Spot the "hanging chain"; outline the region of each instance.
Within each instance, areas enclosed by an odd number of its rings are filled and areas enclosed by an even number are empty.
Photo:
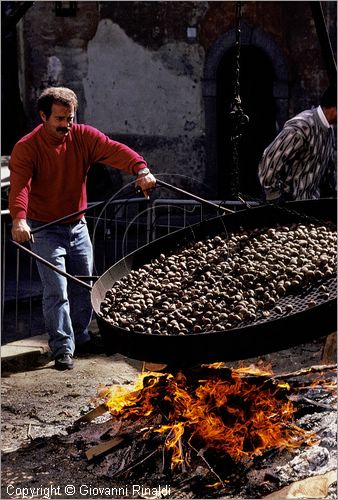
[[[239,147],[242,135],[249,122],[248,116],[244,114],[241,106],[240,89],[240,69],[241,29],[241,2],[236,2],[236,30],[235,53],[235,64],[234,91],[233,100],[231,104],[231,110],[229,115],[230,129],[230,137],[232,149],[232,164],[230,181],[231,195],[236,199],[238,198],[239,188]]]
[[[236,15],[235,13],[236,21],[236,29],[235,52],[236,52],[235,59],[235,69],[234,92],[234,101],[240,106],[241,102],[240,95],[240,80],[239,82],[240,74],[240,60],[241,38],[241,2],[236,2]]]

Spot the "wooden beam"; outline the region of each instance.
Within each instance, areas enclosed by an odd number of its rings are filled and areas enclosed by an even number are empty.
[[[108,410],[107,406],[103,403],[98,406],[76,420],[75,423],[76,424],[84,422],[89,422],[96,418],[96,417],[101,416],[107,412],[108,412]]]
[[[107,453],[119,445],[124,441],[124,437],[115,437],[111,439],[110,439],[92,447],[85,452],[86,456],[88,460],[91,460],[104,454]]]

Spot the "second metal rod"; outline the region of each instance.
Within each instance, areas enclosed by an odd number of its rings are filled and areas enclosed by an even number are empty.
[[[86,208],[83,209],[72,213],[67,215],[60,218],[44,224],[31,230],[31,233],[34,234],[49,227],[50,226],[60,223],[77,216],[85,213],[89,210],[96,207],[97,206],[102,204],[106,202],[104,201],[99,201],[101,202],[96,202],[92,204]]]
[[[224,211],[230,213],[235,213],[235,211],[228,209],[208,200],[202,198],[196,195],[170,184],[157,178],[156,177],[156,182],[158,185],[172,189],[178,192],[194,199],[199,202],[203,204],[206,204],[213,207]]]
[[[60,269],[54,265],[37,254],[28,249],[28,248],[13,240],[9,240],[22,250],[29,254],[32,257],[51,269],[82,287],[89,289],[87,290],[92,290],[92,286],[86,283],[66,272]]]

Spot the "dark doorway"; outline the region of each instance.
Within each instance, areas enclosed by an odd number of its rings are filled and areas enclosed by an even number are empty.
[[[238,174],[239,192],[252,198],[260,197],[261,191],[257,175],[257,167],[263,151],[276,135],[276,109],[273,91],[274,72],[272,64],[267,56],[261,49],[254,46],[245,45],[241,47],[240,60],[240,93],[243,112],[249,116],[249,123],[242,136],[239,149],[239,170]],[[233,164],[232,146],[230,140],[231,132],[229,120],[230,107],[234,94],[235,60],[235,47],[231,47],[223,56],[217,69],[217,97],[216,101],[217,111],[217,161],[219,196],[223,198],[231,199],[231,175]]]

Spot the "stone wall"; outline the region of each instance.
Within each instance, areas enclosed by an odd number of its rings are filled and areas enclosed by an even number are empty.
[[[214,143],[208,139],[208,134],[215,135],[214,106],[207,91],[206,71],[212,55],[216,63],[213,79],[217,79],[217,57],[221,58],[234,42],[235,2],[176,1],[138,2],[121,1],[101,2],[77,2],[76,16],[60,17],[55,14],[55,2],[41,1],[33,4],[17,27],[19,52],[18,57],[21,95],[29,129],[39,122],[35,107],[36,98],[42,89],[49,85],[62,85],[71,87],[79,95],[78,121],[91,124],[115,139],[124,142],[144,155],[155,173],[171,173],[192,178],[200,183],[217,184],[217,156]],[[267,55],[277,75],[282,66],[284,76],[275,80],[274,97],[281,107],[280,122],[292,114],[316,103],[328,80],[314,23],[308,2],[242,2],[242,21],[245,26],[243,44],[259,46]],[[321,2],[332,38],[336,32],[336,2]]]

